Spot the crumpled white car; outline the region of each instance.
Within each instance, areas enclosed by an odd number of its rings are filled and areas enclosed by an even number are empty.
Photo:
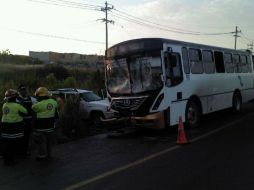
[[[61,92],[64,96],[65,100],[74,95],[78,95],[80,99],[79,110],[83,119],[90,119],[93,123],[95,126],[99,126],[102,124],[102,120],[113,119],[114,117],[114,111],[111,109],[110,104],[107,98],[103,99],[99,96],[94,93],[93,91],[81,89],[72,89],[68,88],[66,89],[56,89],[49,92],[53,95],[59,95]]]

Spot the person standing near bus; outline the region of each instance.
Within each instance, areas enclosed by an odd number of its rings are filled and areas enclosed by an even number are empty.
[[[34,113],[32,109],[32,105],[36,102],[36,99],[32,97],[27,95],[27,89],[25,85],[20,85],[18,88],[19,95],[17,98],[17,102],[27,109],[28,113],[25,117],[24,115],[24,141],[22,150],[22,154],[26,155],[30,155],[30,153],[28,150],[29,143],[30,139],[30,136],[32,132],[32,125],[34,117]]]
[[[38,99],[38,103],[37,103],[32,106],[32,110],[36,113],[36,120],[34,128],[34,140],[37,145],[38,150],[38,154],[36,158],[38,160],[43,160],[47,158],[51,158],[51,152],[53,137],[54,128],[55,120],[58,116],[57,111],[57,106],[58,108],[57,102],[53,99],[49,97],[49,93],[47,88],[43,87],[39,87],[35,92],[35,95]]]
[[[18,149],[24,135],[23,120],[23,115],[27,114],[27,110],[21,105],[16,102],[16,99],[18,95],[17,91],[12,89],[10,89],[5,92],[5,99],[3,100],[7,101],[3,104],[2,110],[2,114],[3,112],[1,123],[2,121],[1,131],[1,135],[3,140],[4,146],[4,150],[3,154],[4,164],[7,165],[13,165],[16,163],[15,158],[17,154]]]

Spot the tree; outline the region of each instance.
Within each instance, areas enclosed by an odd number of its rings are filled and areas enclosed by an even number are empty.
[[[58,87],[58,82],[55,76],[54,77],[54,73],[49,73],[46,77],[45,83],[45,87],[46,85],[49,89]]]
[[[4,49],[6,50],[2,50],[0,53],[2,55],[10,55],[11,53],[9,49]]]
[[[65,79],[63,83],[63,86],[67,88],[76,88],[77,84],[76,79],[73,77],[69,77]]]

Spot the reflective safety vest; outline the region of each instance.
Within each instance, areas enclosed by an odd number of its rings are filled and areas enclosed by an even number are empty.
[[[54,118],[55,116],[58,105],[56,101],[53,99],[46,99],[44,100],[43,100],[37,103],[32,106],[33,111],[36,112],[36,117],[39,118]]]
[[[57,106],[58,108],[57,102],[53,99],[46,99],[37,103],[32,106],[33,111],[36,112],[36,123],[34,127],[35,130],[41,132],[53,132],[54,130],[54,123],[55,117],[57,110]]]
[[[2,108],[2,114],[3,112],[2,118],[2,122],[9,123],[15,123],[23,121],[23,117],[20,114],[20,113],[27,114],[27,110],[21,105],[17,103],[13,102],[7,102],[6,104],[5,102]]]
[[[19,114],[27,114],[27,110],[22,106],[19,104],[12,102],[8,102],[4,104],[2,108],[3,115],[2,116],[1,136],[4,138],[17,138],[22,137],[24,136],[23,121],[23,117]]]

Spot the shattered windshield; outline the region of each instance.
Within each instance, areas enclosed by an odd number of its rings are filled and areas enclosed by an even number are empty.
[[[161,75],[162,74],[160,53],[154,54],[148,54],[139,55],[132,55],[124,58],[118,59],[112,59],[107,62],[107,85],[109,92],[114,93],[126,94],[135,93],[139,93],[152,90],[156,90],[162,86]]]
[[[112,60],[107,63],[107,69],[108,85],[108,89],[110,89],[110,92],[117,93],[125,93],[123,94],[129,93],[131,92],[130,85],[129,75],[127,62],[126,58],[121,58],[123,59]]]

